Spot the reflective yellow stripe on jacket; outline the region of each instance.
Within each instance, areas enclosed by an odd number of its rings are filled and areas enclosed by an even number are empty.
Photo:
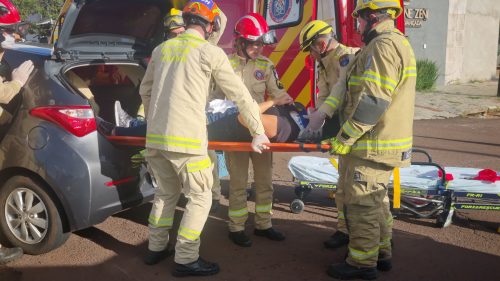
[[[362,140],[358,141],[354,144],[352,149],[353,151],[360,150],[397,150],[408,149],[412,148],[412,137],[409,138],[392,140]]]
[[[180,137],[170,136],[165,136],[153,134],[148,134],[146,137],[147,142],[161,144],[176,146],[192,148],[199,149],[201,149],[201,142],[202,141],[193,139]]]
[[[391,92],[394,91],[398,84],[398,82],[394,80],[389,77],[382,76],[372,71],[364,71],[361,76],[351,76],[349,80],[349,86],[354,85],[360,85],[360,82],[363,81],[373,82],[374,83],[381,87],[385,88],[391,91]]]
[[[326,104],[330,106],[333,110],[337,109],[337,108],[340,103],[340,101],[336,98],[332,96],[330,96],[323,102]]]
[[[187,164],[187,169],[188,173],[190,173],[206,169],[211,167],[211,162],[210,158],[206,158],[206,159],[196,162]]]

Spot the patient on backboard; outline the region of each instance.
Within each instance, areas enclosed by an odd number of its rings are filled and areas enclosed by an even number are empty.
[[[297,138],[299,134],[307,125],[308,120],[305,118],[306,112],[305,108],[299,103],[295,103],[287,96],[283,96],[276,99],[266,101],[259,104],[261,118],[264,128],[266,136],[273,142],[286,143],[294,142]],[[250,142],[252,138],[243,120],[240,116],[237,108],[235,104],[228,100],[221,100],[217,99],[210,102],[207,106],[206,110],[208,139],[212,141],[235,142]],[[137,136],[144,137],[146,134],[146,122],[131,117],[117,105],[115,109],[117,114],[116,125],[102,120],[97,121],[99,129],[103,134],[118,136]]]

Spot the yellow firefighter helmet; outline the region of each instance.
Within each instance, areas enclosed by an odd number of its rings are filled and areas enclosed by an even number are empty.
[[[185,25],[182,15],[182,11],[178,10],[179,9],[172,8],[169,13],[166,17],[164,23],[164,27],[168,30],[172,30],[180,27],[184,27]]]
[[[403,8],[402,8],[399,0],[357,0],[357,4],[355,9],[351,15],[355,18],[359,17],[359,10],[369,9],[374,10],[387,9],[392,18],[395,19],[399,17],[403,13]]]
[[[302,51],[308,51],[312,43],[321,35],[333,34],[333,27],[327,23],[323,21],[319,20],[315,20],[306,24],[302,29],[299,36],[300,47]]]

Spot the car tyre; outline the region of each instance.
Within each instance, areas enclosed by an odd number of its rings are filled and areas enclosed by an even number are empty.
[[[17,175],[7,180],[0,190],[0,241],[2,245],[21,247],[25,253],[35,255],[46,253],[61,246],[68,238],[70,234],[64,232],[60,213],[53,196],[47,191],[44,185],[29,177]]]

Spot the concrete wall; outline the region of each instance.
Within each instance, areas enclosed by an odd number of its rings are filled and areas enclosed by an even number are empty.
[[[417,59],[426,58],[436,62],[440,70],[440,75],[436,85],[467,82],[481,80],[489,80],[496,77],[496,64],[498,44],[500,19],[500,0],[411,0],[406,8],[428,8],[429,16],[428,20],[423,23],[421,28],[407,28],[406,33],[414,48]]]
[[[499,28],[500,3],[496,0],[450,0],[450,7],[448,33],[447,56],[447,61],[445,83],[461,83],[482,80],[489,80],[496,77],[496,60],[498,44]]]
[[[410,9],[423,8],[428,9],[429,15],[428,19],[422,22],[422,27],[418,28],[406,27],[406,34],[414,49],[416,58],[419,59],[428,59],[435,62],[439,69],[440,75],[437,81],[438,86],[444,84],[446,67],[446,53],[448,26],[448,0],[413,0],[407,3],[407,8]]]
[[[467,3],[465,19],[464,42],[462,71],[459,82],[467,82],[471,80],[489,80],[496,77],[496,61],[498,45],[500,6],[500,1],[496,0],[468,0]]]

